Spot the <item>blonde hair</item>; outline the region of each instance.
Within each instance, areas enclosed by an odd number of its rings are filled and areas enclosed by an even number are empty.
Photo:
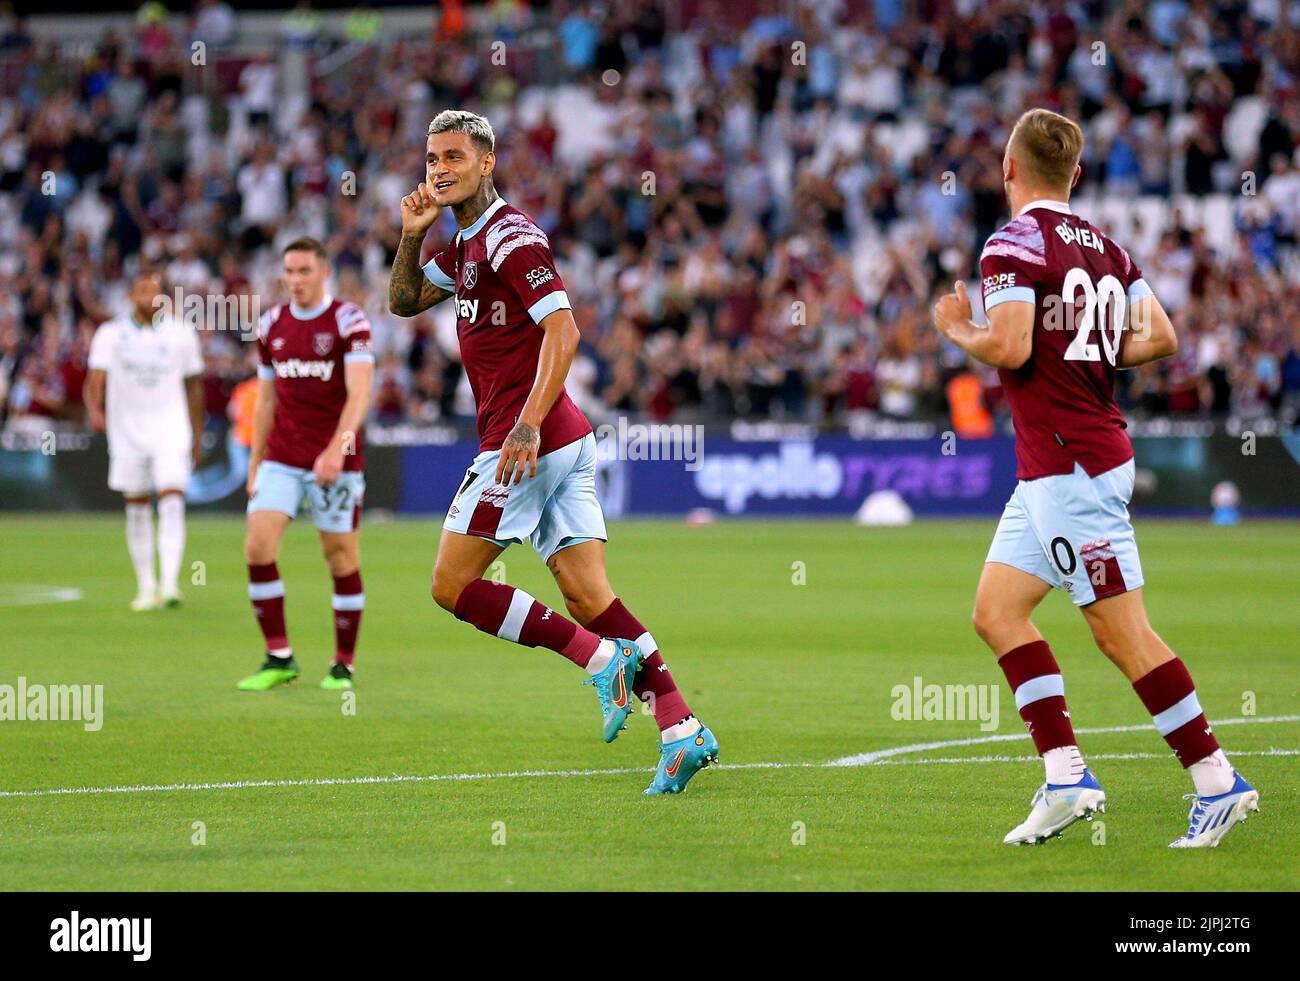
[[[495,150],[495,135],[489,122],[485,117],[466,110],[447,109],[439,113],[431,122],[428,128],[428,136],[445,132],[457,132],[467,134],[483,154]]]
[[[1036,108],[1025,112],[1016,123],[1009,141],[1009,146],[1021,166],[1025,167],[1032,182],[1040,182],[1048,187],[1069,190],[1084,147],[1084,135],[1078,124],[1065,116],[1043,108]]]

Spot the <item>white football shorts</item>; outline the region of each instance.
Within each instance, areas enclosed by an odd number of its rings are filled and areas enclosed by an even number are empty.
[[[360,471],[344,471],[336,482],[326,489],[317,483],[311,470],[293,467],[274,461],[263,461],[258,468],[254,484],[254,493],[248,502],[247,513],[251,514],[260,510],[274,510],[295,517],[306,501],[311,512],[315,527],[323,532],[345,533],[357,530],[365,489],[364,474]]]
[[[123,453],[111,454],[108,481],[109,488],[129,496],[142,496],[172,489],[186,490],[191,474],[191,454],[187,451],[147,454]]]
[[[500,450],[485,451],[475,457],[448,511],[443,527],[448,530],[489,540],[503,547],[528,540],[544,562],[559,550],[589,540],[607,540],[606,526],[596,491],[596,442],[593,433],[538,458],[536,476],[507,487],[496,484],[495,476]]]
[[[1134,490],[1135,466],[1131,460],[1093,478],[1076,462],[1074,473],[1020,481],[1002,513],[986,562],[998,562],[1018,568],[1068,592],[1078,607],[1143,586],[1143,578],[1134,531],[1127,508]]]

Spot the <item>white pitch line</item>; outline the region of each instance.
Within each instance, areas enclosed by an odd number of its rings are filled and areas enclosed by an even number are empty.
[[[82,590],[72,587],[64,587],[29,584],[0,585],[0,606],[21,606],[80,601],[83,597]]]
[[[0,791],[0,798],[12,798],[177,792],[313,786],[335,786],[552,777],[579,777],[649,773],[648,768],[611,768],[584,770],[532,770],[423,775],[404,775],[240,781],[154,785],[135,785]],[[878,765],[916,765],[942,763],[984,763],[1034,761],[1039,757],[999,756],[910,760],[897,760],[892,757],[906,753],[1025,739],[1030,738],[1026,734],[1007,734],[914,744],[850,756],[826,762],[755,762],[717,765],[719,769],[733,770],[748,769],[836,768]],[[1300,715],[1236,718],[1212,721],[1212,726],[1300,721]],[[1151,726],[1133,725],[1074,730],[1080,734],[1102,734],[1149,730]],[[1088,759],[1166,759],[1170,754],[1137,753],[1133,754],[1090,754]],[[1234,756],[1300,755],[1300,749],[1272,749],[1265,751],[1237,752]]]
[[[920,743],[846,756],[829,762],[826,766],[861,766],[872,765],[890,757],[910,753],[963,746],[984,745],[997,742],[1012,741],[1029,738],[1027,732],[976,737],[966,739]],[[1300,721],[1300,715],[1263,717],[1244,717],[1215,720],[1211,722],[1212,727],[1239,724],[1258,724]],[[1089,735],[1149,731],[1153,727],[1149,724],[1140,725],[1082,728],[1074,730],[1077,735]]]
[[[1035,762],[1041,759],[1037,756],[1004,756],[922,758],[906,760],[902,759],[888,759],[879,761],[876,765],[921,765],[942,764]],[[1100,760],[1137,760],[1172,759],[1172,753],[1138,753],[1090,754],[1086,757],[1089,762]],[[1267,750],[1249,751],[1234,751],[1231,758],[1269,756],[1300,756],[1300,749],[1271,748]]]

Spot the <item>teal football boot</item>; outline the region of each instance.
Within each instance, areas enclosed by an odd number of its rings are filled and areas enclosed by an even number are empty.
[[[633,687],[635,676],[643,658],[642,652],[635,642],[620,638],[602,638],[614,645],[615,651],[606,667],[582,683],[594,685],[599,699],[603,720],[603,738],[606,743],[612,743],[626,726],[626,722],[633,709]]]
[[[653,795],[682,792],[694,775],[717,760],[719,753],[719,742],[708,728],[702,725],[697,731],[690,735],[666,744],[659,743],[661,754],[656,773],[650,786],[644,791],[644,795]]]

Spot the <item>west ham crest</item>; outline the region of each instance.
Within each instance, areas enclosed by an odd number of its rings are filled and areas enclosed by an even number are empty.
[[[477,266],[476,261],[469,261],[465,264],[462,287],[467,291],[473,288],[477,281]]]
[[[313,334],[313,349],[316,354],[320,356],[328,355],[333,347],[334,335],[328,332],[322,332]]]

